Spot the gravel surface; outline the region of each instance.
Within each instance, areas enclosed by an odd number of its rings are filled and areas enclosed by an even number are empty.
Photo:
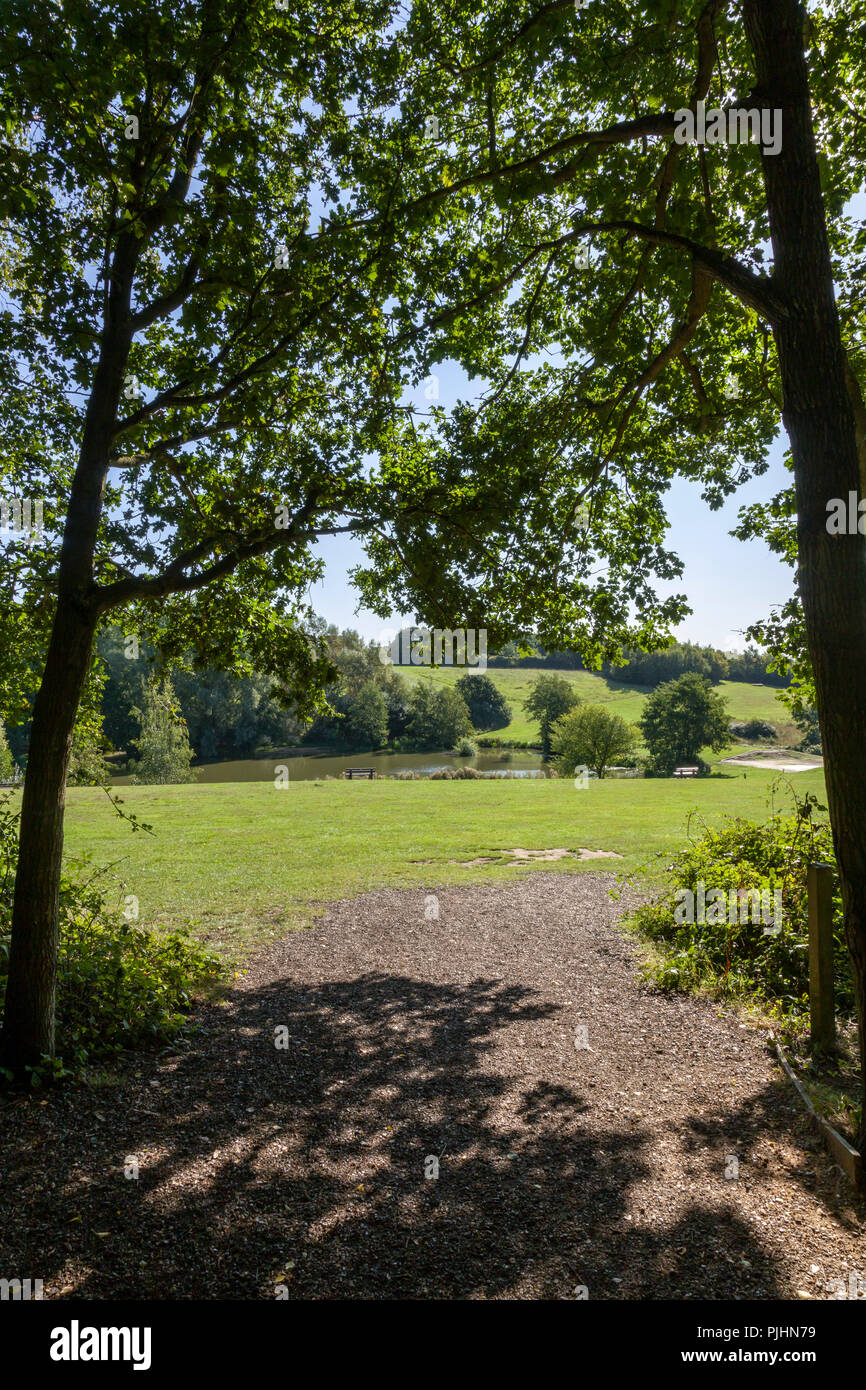
[[[201,1011],[201,1030],[182,1054],[135,1058],[114,1085],[3,1102],[0,1144],[0,1277],[43,1278],[46,1298],[575,1298],[584,1287],[590,1299],[827,1298],[827,1282],[866,1272],[861,1240],[865,1212],[811,1131],[761,1032],[703,1000],[661,995],[635,983],[635,948],[617,931],[610,874],[528,874],[516,884],[373,893],[332,905],[318,925],[259,954],[226,1001]]]

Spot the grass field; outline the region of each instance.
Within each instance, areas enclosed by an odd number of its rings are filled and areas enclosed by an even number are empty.
[[[762,719],[776,725],[784,741],[800,737],[785,708],[776,698],[775,687],[726,681],[714,688],[728,702],[729,718],[739,720]],[[650,688],[609,680],[597,674],[580,671],[555,672],[568,680],[583,703],[603,704],[630,722],[638,720]],[[534,742],[539,738],[538,724],[522,710],[522,706],[539,670],[489,668],[486,673],[503,693],[512,709],[512,721],[500,730],[490,731],[503,739],[518,742]],[[439,685],[453,685],[469,668],[451,667],[397,667],[398,672],[411,683],[424,679]]]
[[[140,921],[177,925],[187,921],[200,936],[233,956],[266,937],[308,924],[326,902],[382,887],[419,887],[470,881],[500,882],[525,873],[634,869],[656,851],[669,851],[685,840],[690,811],[717,822],[726,812],[763,820],[772,803],[790,805],[789,785],[824,795],[822,770],[786,777],[763,769],[718,768],[705,780],[603,780],[579,792],[566,780],[297,782],[282,790],[259,782],[123,788],[125,808],[154,825],[155,835],[132,833],[97,789],[71,789],[68,795],[66,853],[75,858],[89,852],[96,864],[108,864],[139,901]],[[518,847],[527,849],[586,848],[616,851],[624,860],[563,861],[529,867],[501,863],[469,869],[451,862]]]

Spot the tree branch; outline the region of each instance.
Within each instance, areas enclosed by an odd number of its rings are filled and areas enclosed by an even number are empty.
[[[220,542],[220,536],[210,537],[182,553],[160,575],[128,579],[107,586],[96,586],[94,596],[97,610],[102,613],[133,601],[164,597],[174,594],[194,592],[233,572],[242,561],[276,550],[282,545],[299,543],[327,535],[362,531],[370,527],[370,522],[354,522],[347,525],[296,530],[291,527],[241,541],[223,558],[197,574],[183,574],[183,570],[200,559]]]

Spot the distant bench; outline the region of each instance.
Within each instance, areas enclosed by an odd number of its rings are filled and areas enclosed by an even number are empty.
[[[674,769],[673,775],[676,777],[687,777],[699,775],[699,767],[695,766],[682,766]]]
[[[375,769],[371,768],[349,768],[345,770],[345,775],[348,779],[359,778],[365,778],[373,781],[375,775]]]

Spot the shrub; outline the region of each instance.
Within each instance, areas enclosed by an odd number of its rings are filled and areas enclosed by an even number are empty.
[[[798,745],[798,750],[818,754],[822,754],[822,744],[820,728],[816,709],[812,706],[804,705],[796,717],[796,722],[804,736],[802,740]]]
[[[0,783],[13,781],[15,776],[16,768],[7,740],[4,724],[0,720]]]
[[[80,1074],[88,1064],[132,1048],[163,1045],[178,1038],[187,1022],[194,991],[216,981],[223,972],[218,958],[182,932],[154,932],[112,914],[108,906],[104,872],[98,870],[86,879],[65,867],[61,877],[56,1029],[58,1059],[32,1074],[36,1084],[44,1074],[55,1076]],[[5,995],[11,925],[12,894],[17,856],[16,815],[10,811],[7,799],[0,801],[0,1005]]]
[[[771,740],[776,738],[777,732],[776,727],[765,721],[756,718],[746,721],[730,721],[729,728],[731,734],[746,740]]]
[[[458,742],[454,751],[457,756],[466,757],[475,756],[478,750],[476,745],[471,738],[464,736]]]
[[[629,920],[642,934],[661,947],[661,957],[645,966],[647,976],[663,988],[686,990],[705,986],[717,993],[759,999],[779,1015],[797,1019],[807,1012],[809,984],[807,866],[812,860],[834,863],[830,824],[813,820],[814,810],[824,810],[809,793],[793,815],[776,815],[763,825],[732,818],[720,829],[707,828],[666,866],[664,893],[654,901],[639,907]],[[779,934],[765,934],[761,924],[729,921],[729,910],[723,922],[676,921],[675,909],[677,890],[686,889],[697,895],[700,880],[709,889],[782,891],[783,915]],[[854,1002],[848,955],[843,938],[841,897],[834,896],[834,950],[836,999],[840,1011],[851,1011]]]

